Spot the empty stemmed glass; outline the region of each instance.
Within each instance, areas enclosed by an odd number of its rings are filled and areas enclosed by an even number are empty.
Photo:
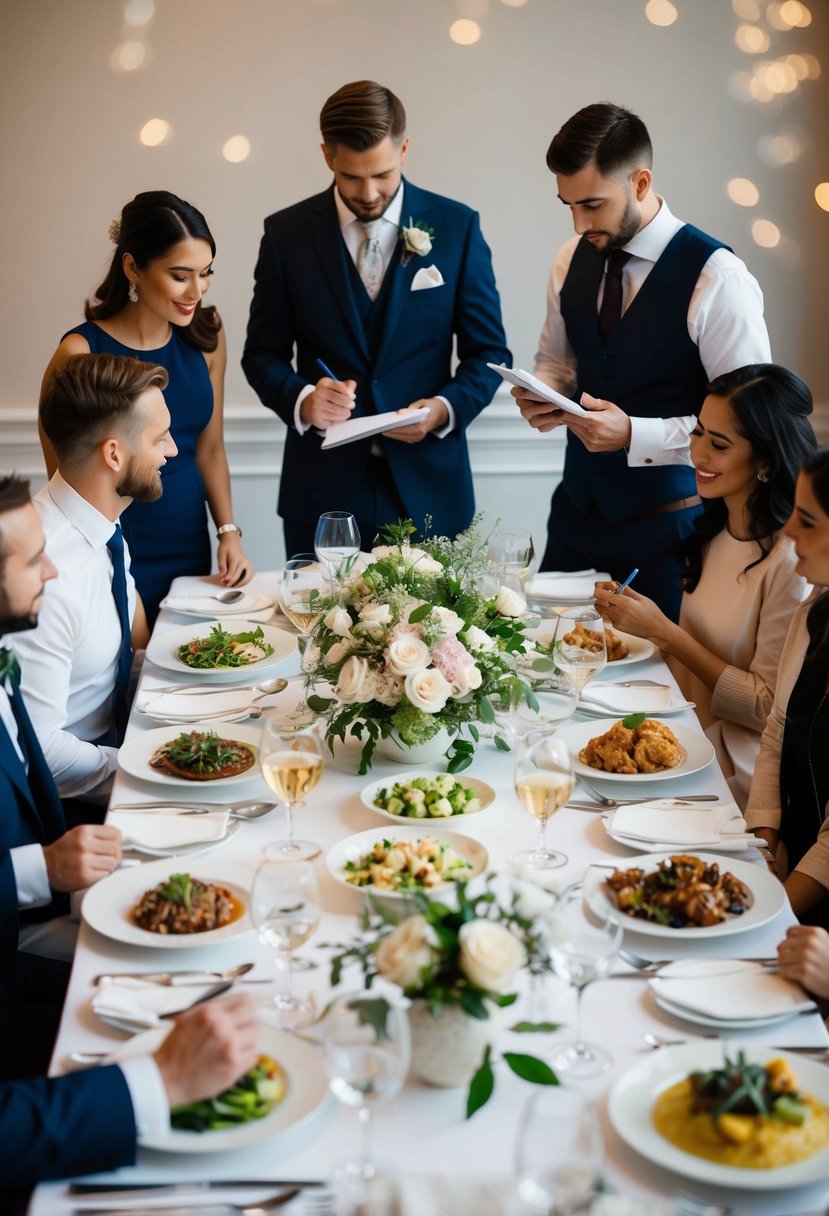
[[[563,892],[549,918],[549,951],[554,970],[576,989],[577,997],[576,1035],[574,1040],[561,1046],[551,1061],[554,1069],[574,1078],[587,1078],[599,1075],[612,1065],[612,1055],[603,1047],[585,1042],[581,1032],[582,993],[589,984],[607,974],[621,944],[623,928],[612,919],[590,909],[584,904],[582,886],[577,884]]]
[[[502,529],[496,529],[491,534],[488,541],[488,556],[490,561],[496,568],[499,583],[523,594],[524,581],[529,571],[535,552],[531,534],[525,531]]]
[[[326,579],[322,564],[314,553],[302,553],[292,557],[284,564],[279,593],[280,605],[283,612],[300,633],[300,653],[304,653],[306,642],[324,609],[323,600],[326,593]]]
[[[548,848],[546,844],[546,829],[549,819],[569,801],[574,785],[574,776],[568,750],[564,741],[549,730],[531,731],[517,741],[514,769],[514,787],[520,802],[539,823],[540,836],[538,847],[515,854],[511,860],[518,866],[536,870],[543,870],[560,867],[568,861],[565,854]]]
[[[542,1211],[559,1215],[580,1211],[597,1188],[603,1166],[604,1150],[598,1119],[592,1106],[579,1091],[562,1086],[545,1087],[528,1100],[522,1112],[516,1134],[515,1161],[519,1197]]]
[[[607,658],[604,621],[593,607],[579,607],[561,611],[556,623],[552,656],[559,670],[567,681],[572,684],[579,696],[589,681],[605,667]]]
[[[317,556],[328,570],[332,602],[335,600],[335,580],[344,578],[349,573],[360,550],[360,535],[355,517],[346,511],[330,511],[319,516],[314,539],[314,549]]]
[[[293,832],[293,814],[296,809],[305,805],[304,796],[313,789],[320,779],[324,766],[323,745],[318,733],[313,727],[300,732],[287,732],[280,721],[266,719],[260,739],[259,762],[263,778],[277,797],[285,806],[288,836],[269,847],[289,860],[308,860],[320,854],[320,846],[312,841],[295,838]]]
[[[320,918],[316,879],[312,866],[306,861],[288,861],[271,849],[265,849],[265,859],[256,870],[251,891],[251,918],[263,942],[276,950],[284,979],[282,989],[264,1009],[264,1020],[281,1028],[294,1029],[309,1024],[315,1017],[314,1001],[296,998],[291,990],[292,952],[315,932]]]
[[[371,1156],[371,1124],[373,1107],[394,1097],[402,1087],[410,1062],[410,1039],[407,1015],[404,1010],[371,991],[363,990],[337,998],[324,1020],[324,1050],[330,1090],[342,1103],[358,1108],[361,1136],[359,1159],[340,1167],[337,1173],[340,1180],[351,1180],[360,1186],[375,1176],[376,1168]]]

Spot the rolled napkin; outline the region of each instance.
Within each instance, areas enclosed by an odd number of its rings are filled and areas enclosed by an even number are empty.
[[[274,607],[273,598],[260,593],[244,592],[240,598],[229,604],[224,604],[209,595],[191,595],[179,594],[169,595],[161,601],[160,606],[174,612],[197,613],[209,617],[239,616],[243,617],[252,612],[260,612]]]
[[[680,806],[681,796],[676,799],[663,799],[617,808],[608,819],[608,830],[632,841],[687,847],[711,846],[730,839],[735,841],[748,835],[747,826],[734,802],[711,805]],[[752,836],[744,846],[753,841]]]
[[[206,692],[202,688],[190,690],[186,688],[170,693],[159,693],[148,689],[142,690],[135,707],[142,713],[174,723],[198,722],[215,718],[244,715],[249,708],[255,693],[251,688],[230,687],[226,690]]]
[[[147,1029],[160,1025],[163,1015],[175,1013],[187,1008],[217,984],[217,979],[206,975],[201,983],[198,977],[188,977],[187,983],[164,986],[145,981],[138,977],[101,977],[92,1000],[92,1008],[96,1015],[104,1020],[126,1022],[135,1025],[137,1029]]]
[[[588,705],[593,701],[598,701],[620,713],[644,712],[653,714],[673,708],[680,708],[673,701],[671,689],[667,687],[634,687],[628,688],[609,682],[591,682],[582,694],[581,700]]]
[[[133,811],[120,810],[108,812],[107,824],[118,828],[122,833],[124,848],[172,849],[219,841],[227,835],[229,822],[229,810],[210,811],[203,814],[186,815],[177,808],[145,810],[137,808]]]
[[[593,600],[595,582],[611,581],[611,574],[592,569],[573,572],[553,572],[537,573],[526,579],[524,590],[529,597],[541,599]]]
[[[784,979],[755,961],[736,959],[685,959],[668,964],[648,982],[654,993],[687,1010],[724,1021],[758,1020],[797,1013],[815,1006],[800,985]]]

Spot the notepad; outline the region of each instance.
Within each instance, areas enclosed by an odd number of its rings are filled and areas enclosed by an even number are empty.
[[[430,408],[424,407],[406,414],[386,413],[352,418],[340,423],[329,425],[321,447],[325,450],[340,446],[403,426],[410,425],[428,417]]]
[[[588,416],[588,412],[582,406],[561,394],[528,372],[522,369],[509,368],[504,365],[498,365],[491,363],[487,363],[488,367],[499,374],[505,381],[518,387],[530,390],[541,399],[557,406],[566,412],[582,417]]]

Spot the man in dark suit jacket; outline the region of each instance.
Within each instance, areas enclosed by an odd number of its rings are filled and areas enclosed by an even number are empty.
[[[134,1161],[137,1131],[165,1123],[169,1107],[218,1093],[255,1063],[256,1015],[246,998],[236,997],[185,1014],[155,1056],[52,1080],[45,1078],[9,1079],[12,1069],[0,1071],[0,1188],[29,1185],[48,1178],[115,1167]],[[15,660],[8,650],[0,647],[0,1038],[5,1059],[23,1060],[41,1024],[46,990],[58,989],[51,961],[19,953],[17,948],[21,887],[29,878],[20,850],[32,850],[44,871],[54,898],[43,912],[50,916],[61,910],[59,894],[92,882],[99,868],[109,874],[121,853],[111,849],[110,829],[86,825],[66,833],[57,791],[19,694]],[[25,482],[9,477],[0,479],[0,636],[34,626],[46,582],[57,574],[45,552],[43,530]],[[0,1190],[0,1209],[7,1213],[18,1197]]]
[[[478,215],[464,205],[420,189],[401,178],[408,147],[403,106],[391,91],[370,80],[345,85],[328,99],[321,113],[322,151],[335,180],[329,190],[268,217],[260,250],[243,363],[245,374],[264,404],[278,414],[288,427],[278,501],[288,554],[312,550],[315,524],[320,513],[337,507],[355,514],[366,547],[381,525],[409,516],[420,529],[429,514],[434,533],[453,535],[468,525],[475,509],[465,430],[491,398],[499,379],[485,364],[509,362],[489,248],[480,231]],[[429,410],[426,418],[345,446],[322,450],[320,431],[349,418],[422,409]],[[453,371],[453,342],[458,362]]]

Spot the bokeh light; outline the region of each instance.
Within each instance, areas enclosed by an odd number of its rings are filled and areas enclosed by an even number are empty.
[[[237,134],[225,141],[222,147],[222,155],[229,163],[240,163],[249,157],[251,150],[251,145],[249,140],[245,135]]]
[[[777,133],[779,134],[763,136],[758,142],[758,155],[765,164],[775,168],[790,164],[797,160],[802,155],[802,145],[800,139],[792,133]]]
[[[781,232],[778,226],[771,221],[764,219],[758,219],[753,222],[751,229],[753,239],[758,246],[765,248],[773,248],[780,244],[781,238]]]
[[[449,30],[450,38],[456,43],[464,46],[471,45],[477,42],[481,36],[481,27],[476,21],[462,18],[453,22]]]
[[[128,0],[124,7],[123,18],[126,24],[132,26],[140,26],[148,24],[153,18],[155,9],[154,0]]]
[[[757,186],[748,178],[732,178],[727,185],[728,197],[737,205],[749,207],[754,206],[759,202],[760,195]]]
[[[678,10],[671,0],[647,0],[645,11],[646,18],[655,26],[664,27],[672,25],[678,18]]]
[[[142,127],[139,133],[139,140],[145,147],[156,147],[168,142],[172,135],[172,125],[165,119],[157,117],[147,121]]]
[[[752,89],[752,77],[750,72],[746,70],[731,72],[728,81],[728,87],[730,95],[736,100],[742,102],[750,102],[753,100]]]
[[[784,0],[781,6],[780,13],[781,19],[794,28],[806,28],[811,24],[812,16],[810,10],[799,0]]]
[[[763,53],[769,49],[770,39],[766,31],[754,25],[744,24],[738,27],[735,36],[737,48],[747,54],[756,54]]]
[[[761,11],[759,0],[732,0],[732,7],[734,12],[737,17],[745,21],[756,21],[760,19]]]
[[[138,39],[130,39],[119,44],[114,48],[110,56],[110,66],[114,71],[125,72],[130,72],[140,69],[146,62],[148,58],[148,49],[145,43]]]
[[[825,211],[829,212],[829,180],[818,184],[815,189],[814,196],[818,206]]]

